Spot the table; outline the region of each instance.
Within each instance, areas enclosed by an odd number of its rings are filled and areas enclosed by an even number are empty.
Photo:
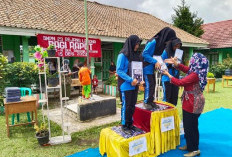
[[[207,78],[207,93],[209,93],[209,85],[212,84],[213,84],[213,92],[215,92],[215,85],[216,79],[214,78]]]
[[[36,98],[32,96],[26,96],[21,98],[21,101],[17,102],[6,102],[6,99],[4,99],[5,111],[6,123],[7,131],[7,135],[9,138],[10,134],[10,127],[17,126],[32,124],[36,123],[36,124],[38,123],[37,118]],[[9,119],[8,119],[10,114],[22,113],[26,113],[24,112],[31,112],[32,120],[31,122],[26,123],[22,123],[13,125],[9,125]],[[35,119],[34,121],[33,114],[34,112],[35,114]]]
[[[150,133],[140,134],[140,135],[128,138],[124,138],[115,132],[110,128],[106,128],[101,130],[99,144],[99,151],[102,156],[106,153],[108,157],[129,157],[130,147],[130,143],[134,141],[138,140],[142,138],[145,138],[146,140],[147,151],[142,152],[135,155],[132,157],[154,157],[154,152],[151,147],[150,137]]]
[[[227,82],[227,87],[232,87],[232,85],[228,85],[228,81],[228,80],[232,80],[232,74],[231,76],[227,75],[223,75],[222,78],[222,86],[224,89],[224,80],[226,80]]]
[[[79,94],[81,94],[81,92],[82,88],[81,90],[82,87],[80,82],[79,79],[72,79],[71,87],[79,87]]]
[[[156,101],[157,104],[167,106],[166,110],[152,112],[141,108],[136,107],[135,110],[133,117],[134,122],[133,124],[137,127],[147,132],[150,132],[151,147],[155,154],[157,156],[168,151],[172,149],[176,149],[176,148],[180,143],[180,120],[177,108],[173,105],[169,103],[161,101]],[[164,125],[169,125],[171,124],[175,127],[174,128],[170,130],[162,131]],[[173,118],[173,121],[170,123],[168,121]],[[163,123],[164,121],[165,121],[169,123]]]

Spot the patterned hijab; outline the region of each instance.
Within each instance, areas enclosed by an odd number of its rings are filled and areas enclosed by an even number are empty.
[[[208,60],[203,54],[199,53],[194,53],[190,60],[189,69],[190,67],[190,69],[187,74],[188,75],[193,72],[197,73],[199,78],[199,82],[202,93],[203,92],[205,87],[207,83],[207,77],[209,62]]]

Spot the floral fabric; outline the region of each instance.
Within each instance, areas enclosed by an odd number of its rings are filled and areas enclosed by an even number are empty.
[[[208,60],[203,54],[199,53],[194,53],[190,60],[190,64],[189,67],[190,69],[187,74],[188,75],[193,72],[197,73],[199,78],[199,83],[201,91],[203,92],[205,87],[207,83],[207,77],[209,62]]]

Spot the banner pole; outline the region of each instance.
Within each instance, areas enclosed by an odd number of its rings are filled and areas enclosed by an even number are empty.
[[[87,67],[90,68],[89,65],[89,50],[88,35],[88,26],[87,11],[87,0],[84,0],[84,4],[85,18],[85,29],[86,41],[86,45],[87,59]]]
[[[84,4],[85,14],[85,26],[86,40],[86,45],[87,59],[87,66],[90,70],[89,59],[89,50],[88,35],[88,21],[87,6],[87,0],[84,0]],[[91,84],[91,98],[92,96],[92,78],[90,73],[91,82],[90,86]]]

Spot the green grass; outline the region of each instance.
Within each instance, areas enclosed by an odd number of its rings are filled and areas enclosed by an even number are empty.
[[[93,148],[98,147],[99,138],[99,134],[102,128],[103,128],[120,124],[118,122],[106,125],[100,127],[96,127],[81,132],[73,133],[72,136],[72,141],[71,143],[53,146],[41,147],[38,143],[35,137],[35,132],[32,126],[26,126],[15,127],[11,128],[10,133],[11,131],[11,136],[9,139],[6,135],[5,119],[5,115],[0,115],[0,136],[1,140],[0,145],[0,157],[15,157],[13,156],[22,157],[27,156],[34,157],[38,156],[39,157],[47,156],[52,157],[61,157],[75,153],[91,147]],[[216,83],[216,92],[212,92],[208,93],[204,92],[204,94],[206,101],[204,112],[207,112],[221,107],[228,108],[232,109],[232,88],[222,88],[221,81]],[[61,129],[57,124],[52,123],[52,129],[53,135],[51,136],[56,136],[61,134]],[[181,103],[179,98],[177,107],[179,111],[180,117],[182,114]],[[143,100],[143,93],[141,92],[138,96],[138,100]],[[26,114],[21,114],[20,118],[26,121]],[[40,110],[38,116],[40,122],[42,122],[42,116]],[[117,103],[119,103],[119,99],[117,97]],[[116,105],[119,107],[121,105]],[[209,88],[212,89],[212,86]],[[232,82],[229,83],[232,84]]]
[[[24,126],[14,127],[10,128],[10,138],[7,137],[6,129],[5,124],[5,115],[0,115],[0,135],[1,141],[0,148],[1,152],[0,153],[0,157],[23,157],[27,156],[34,157],[46,156],[51,157],[61,157],[69,155],[77,152],[91,147],[93,148],[98,147],[99,139],[99,134],[101,130],[106,127],[117,125],[120,123],[117,122],[99,127],[95,127],[81,132],[73,133],[72,136],[72,141],[71,143],[52,146],[41,147],[38,143],[35,137],[35,131],[32,126]],[[61,129],[56,123],[51,123],[53,136],[57,136],[61,135]],[[26,121],[26,114],[20,114],[20,118],[22,121]],[[42,122],[42,116],[40,110],[38,117],[39,122]]]

